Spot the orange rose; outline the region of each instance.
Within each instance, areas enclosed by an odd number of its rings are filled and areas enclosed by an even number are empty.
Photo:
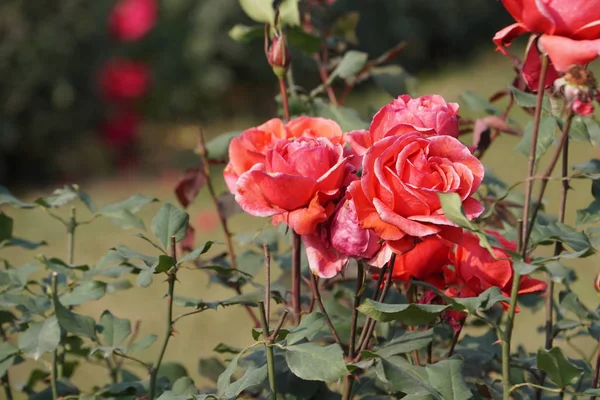
[[[335,207],[334,201],[343,195],[343,189],[351,180],[355,179],[354,168],[350,165],[341,145],[335,145],[325,138],[313,138],[301,137],[295,140],[278,140],[272,150],[267,152],[264,163],[259,163],[240,176],[237,182],[236,200],[244,211],[252,215],[265,217],[272,216],[275,224],[285,222],[296,232],[301,235],[306,235],[315,231],[317,224],[325,221],[332,213]]]
[[[485,209],[477,200],[471,197],[481,184],[485,170],[480,161],[474,157],[466,146],[451,136],[423,136],[419,131],[385,138],[375,143],[364,156],[362,164],[363,174],[360,180],[352,183],[348,190],[355,204],[360,225],[366,229],[372,229],[396,252],[401,254],[414,246],[414,237],[423,237],[437,234],[452,240],[457,240],[461,232],[444,214],[437,193],[458,193],[463,202],[463,208],[469,218],[478,217]]]
[[[235,194],[237,190],[237,182],[240,176],[249,170],[257,163],[264,163],[266,153],[273,148],[276,142],[281,139],[304,137],[316,138],[321,137],[327,138],[334,144],[340,144],[342,140],[342,130],[336,122],[323,118],[316,118],[303,116],[292,120],[285,125],[281,119],[272,119],[257,127],[248,129],[232,140],[229,146],[229,162],[224,171],[225,181],[231,193]]]

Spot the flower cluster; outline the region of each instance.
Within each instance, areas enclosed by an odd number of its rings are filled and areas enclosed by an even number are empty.
[[[122,151],[135,140],[138,131],[141,118],[134,106],[135,102],[146,94],[150,88],[151,76],[150,68],[144,62],[122,58],[115,58],[105,63],[101,68],[98,75],[98,83],[101,95],[106,101],[112,105],[109,117],[100,127],[103,138],[111,145]],[[112,10],[108,18],[108,29],[114,38],[122,42],[135,42],[146,36],[156,23],[158,15],[158,7],[157,0],[120,0]]]

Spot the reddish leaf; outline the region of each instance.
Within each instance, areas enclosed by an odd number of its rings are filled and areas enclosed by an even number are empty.
[[[224,192],[219,196],[218,201],[219,213],[222,218],[226,219],[234,215],[243,211],[236,201],[234,195],[229,192]]]
[[[203,171],[197,167],[193,169],[188,169],[178,183],[175,189],[175,193],[180,204],[185,208],[195,199],[199,191],[204,185],[206,182],[206,177]]]
[[[180,242],[181,244],[182,250],[185,252],[190,252],[194,250],[195,242],[195,230],[190,223],[189,225],[188,223],[188,227],[186,235],[182,241]]]

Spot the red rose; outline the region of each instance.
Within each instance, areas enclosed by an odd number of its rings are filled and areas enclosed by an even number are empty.
[[[381,109],[374,117],[368,131],[361,130],[347,133],[347,138],[352,147],[359,155],[363,155],[371,145],[386,137],[402,133],[418,131],[434,135],[448,135],[454,137],[458,137],[459,130],[458,125],[458,115],[459,105],[455,103],[447,103],[442,96],[436,95],[424,96],[414,99],[407,95],[402,95]]]
[[[109,19],[109,29],[114,36],[119,40],[126,41],[135,41],[140,39],[148,33],[153,28],[156,23],[158,15],[158,5],[156,0],[121,0],[114,8],[110,14]]]
[[[237,190],[237,181],[239,177],[257,163],[264,163],[266,153],[274,147],[275,143],[282,139],[304,137],[315,138],[324,137],[334,144],[341,144],[343,138],[341,129],[337,123],[331,120],[323,118],[316,118],[303,116],[292,120],[285,124],[279,119],[272,119],[257,127],[248,129],[232,140],[229,146],[229,162],[224,171],[224,178],[229,189],[234,195]]]
[[[462,232],[444,215],[437,193],[457,193],[463,201],[463,209],[471,219],[483,213],[483,206],[472,196],[481,184],[485,170],[480,161],[474,157],[466,146],[451,136],[423,136],[419,131],[387,137],[377,142],[365,153],[362,164],[363,174],[360,181],[352,182],[348,191],[355,205],[361,227],[373,230],[399,254],[411,249],[415,242],[414,237],[424,237],[438,234],[449,239],[454,239]]]
[[[546,52],[555,68],[559,71],[565,71],[572,65],[584,65],[594,60],[600,53],[600,8],[596,1],[584,0],[555,0],[551,1],[529,0],[502,0],[505,7],[517,22],[503,29],[495,35],[494,40],[500,51],[504,51],[504,46],[508,46],[514,38],[526,33],[540,34],[539,46],[542,51]]]
[[[456,247],[454,253],[450,256],[452,265],[454,265],[454,273],[448,270],[448,283],[452,286],[445,292],[451,297],[475,297],[491,287],[498,287],[506,297],[510,297],[514,273],[511,257],[505,250],[516,252],[516,243],[507,240],[497,233],[492,231],[487,232],[498,240],[504,248],[493,247],[495,257],[486,249],[480,246],[478,236],[465,231],[462,243]],[[525,294],[546,291],[546,282],[524,276],[520,279],[519,294]]]
[[[100,89],[104,97],[109,100],[120,101],[134,100],[146,94],[149,88],[150,80],[150,70],[144,63],[123,59],[118,59],[108,62],[101,70],[99,76]]]
[[[310,234],[315,231],[318,224],[324,222],[333,213],[335,206],[333,202],[343,195],[342,189],[354,178],[354,168],[350,165],[341,145],[335,145],[325,138],[311,138],[301,137],[294,140],[283,139],[276,142],[274,147],[267,152],[264,163],[258,163],[240,176],[237,182],[236,200],[244,211],[252,215],[265,217],[272,216],[275,224],[285,222],[300,235]]]

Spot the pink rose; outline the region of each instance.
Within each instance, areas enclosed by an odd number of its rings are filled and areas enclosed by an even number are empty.
[[[407,95],[402,95],[381,109],[374,117],[368,131],[361,130],[347,133],[347,139],[352,147],[359,155],[363,155],[371,145],[386,137],[398,134],[417,131],[432,135],[447,135],[458,138],[458,122],[459,118],[458,113],[459,107],[458,103],[447,103],[442,96],[436,95],[424,96],[414,99]]]
[[[158,15],[158,7],[157,0],[121,0],[115,7],[110,14],[109,19],[109,28],[111,32],[118,40],[127,41],[135,41],[142,38],[153,28],[156,23]]]
[[[294,140],[283,139],[276,142],[274,147],[266,153],[264,163],[258,163],[240,176],[237,182],[236,200],[244,211],[252,215],[265,217],[272,216],[275,224],[286,222],[297,234],[304,235],[314,232],[318,224],[324,222],[333,213],[335,206],[333,202],[343,195],[342,189],[355,178],[354,168],[350,165],[341,145],[335,145],[325,138],[311,138],[301,137]]]

